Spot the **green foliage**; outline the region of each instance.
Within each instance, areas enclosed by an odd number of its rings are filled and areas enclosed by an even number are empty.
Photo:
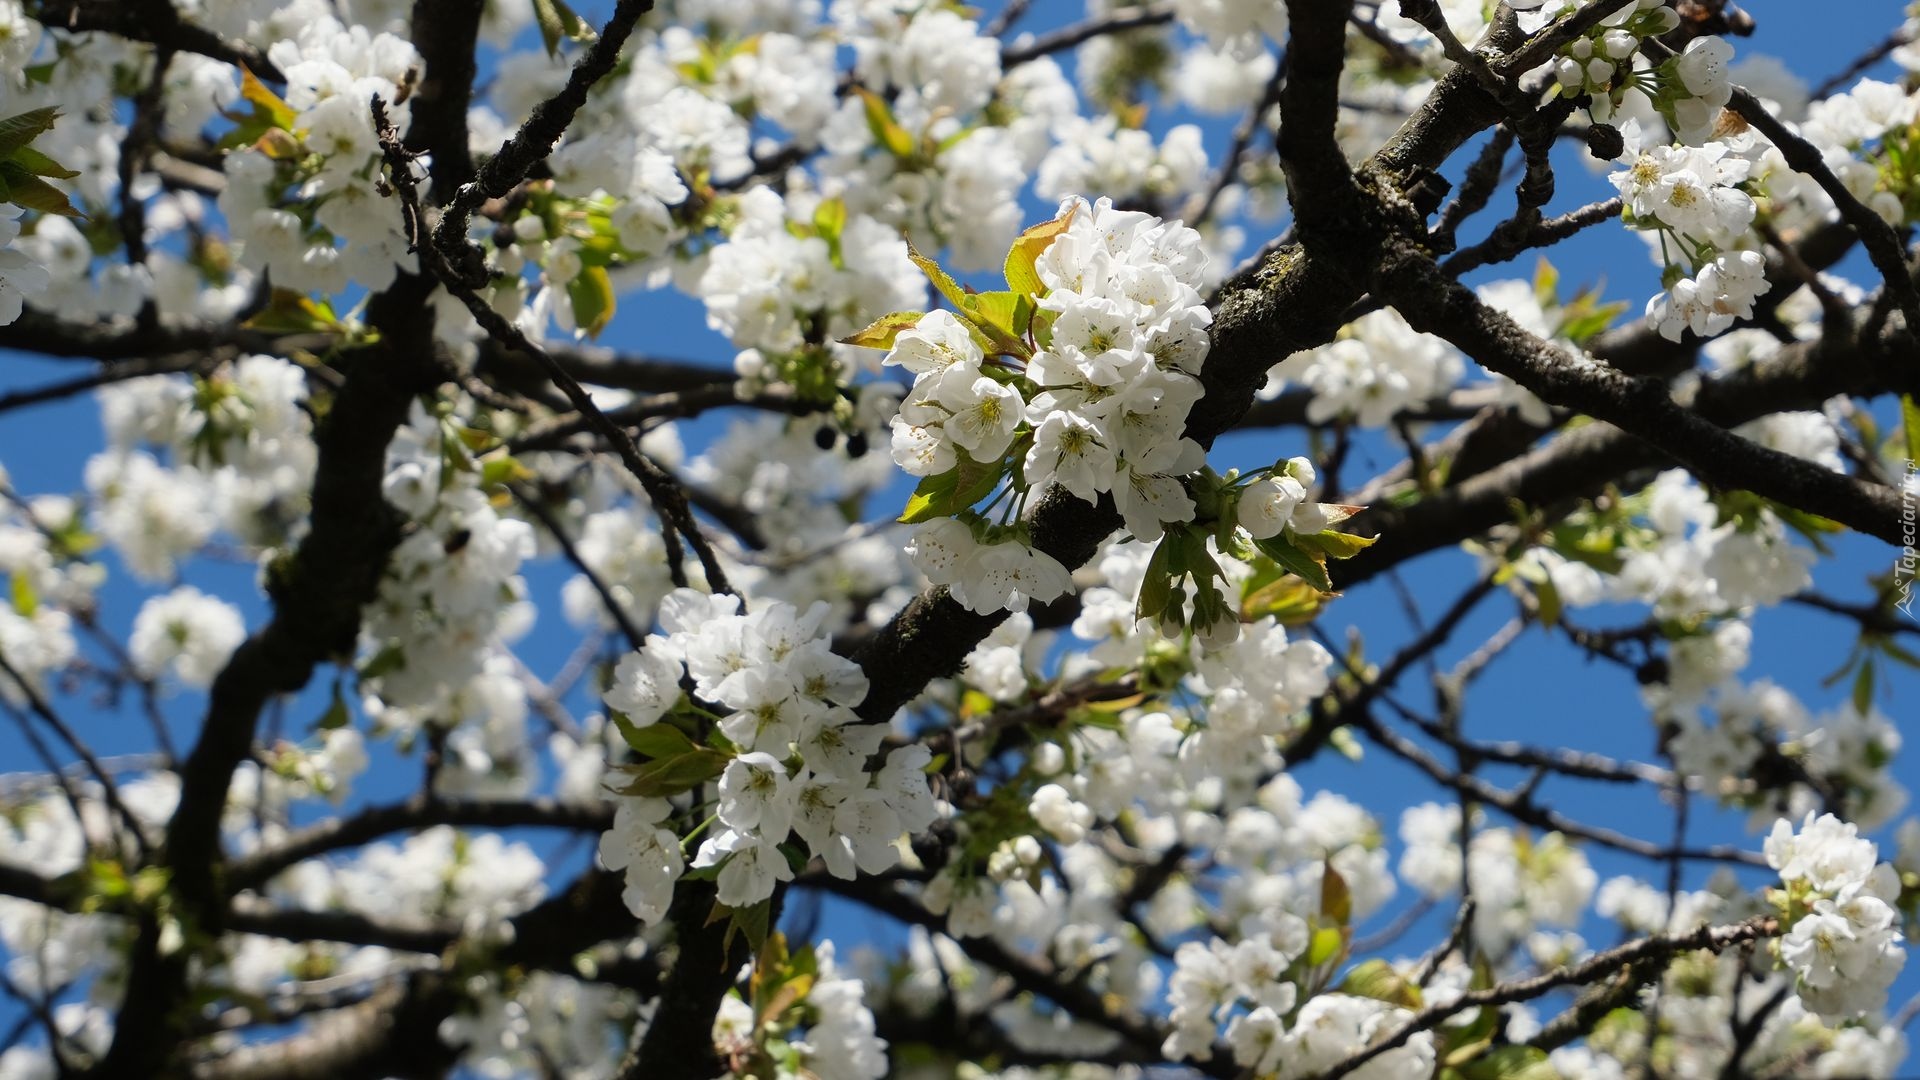
[[[906,507],[898,519],[901,523],[914,524],[962,513],[991,493],[1007,475],[1009,464],[1005,460],[984,465],[961,453],[959,463],[951,470],[923,478],[909,499]]]
[[[77,218],[85,216],[69,202],[67,195],[45,179],[72,179],[80,175],[29,146],[31,142],[54,127],[60,115],[55,107],[42,107],[0,119],[0,200],[42,213]]]
[[[590,42],[597,37],[592,25],[576,13],[562,0],[532,0],[533,9],[544,47],[549,57],[557,56],[561,40],[566,39],[578,42]]]

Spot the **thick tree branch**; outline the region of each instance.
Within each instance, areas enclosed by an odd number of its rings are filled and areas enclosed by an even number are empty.
[[[480,170],[476,178],[460,186],[433,232],[433,245],[464,284],[473,289],[486,283],[486,271],[479,252],[470,245],[465,235],[472,215],[486,200],[503,197],[527,177],[532,168],[547,158],[583,105],[591,88],[614,69],[626,40],[640,17],[652,10],[653,0],[620,0],[597,40],[579,57],[562,91],[537,105],[521,127]]]
[[[77,32],[100,31],[178,51],[196,53],[237,66],[246,67],[262,78],[284,83],[285,78],[260,49],[248,43],[227,39],[184,20],[168,0],[42,0],[32,15],[46,26]]]
[[[1037,58],[1072,48],[1099,37],[1147,27],[1162,25],[1172,21],[1174,13],[1172,4],[1150,4],[1137,7],[1125,7],[1040,35],[1021,45],[1003,48],[1001,55],[1001,68],[1009,69]]]
[[[492,828],[545,827],[596,833],[605,831],[612,819],[609,809],[599,806],[582,806],[541,798],[526,800],[451,800],[416,796],[403,802],[371,807],[349,816],[330,818],[291,835],[278,844],[233,861],[228,868],[227,885],[234,890],[257,889],[279,873],[300,862],[343,849],[363,845],[393,833],[413,831],[443,825]]]
[[[1902,542],[1901,498],[1897,490],[1827,470],[1811,462],[1758,445],[1729,432],[1674,402],[1665,383],[1629,376],[1580,360],[1528,333],[1500,311],[1482,303],[1470,290],[1447,277],[1425,256],[1404,245],[1387,256],[1379,289],[1414,328],[1446,339],[1488,369],[1507,375],[1551,404],[1575,409],[1628,431],[1689,468],[1707,484],[1752,491],[1895,543]]]

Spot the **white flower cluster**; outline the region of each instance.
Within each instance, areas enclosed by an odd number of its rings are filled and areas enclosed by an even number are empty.
[[[1289,382],[1297,382],[1313,393],[1307,407],[1307,419],[1314,424],[1324,424],[1345,416],[1364,426],[1382,426],[1400,411],[1422,405],[1455,387],[1465,371],[1459,353],[1437,338],[1414,331],[1396,311],[1383,310],[1363,316],[1342,329],[1338,338],[1325,346],[1293,354],[1274,367],[1262,396],[1273,397]]]
[[[6,953],[5,977],[24,992],[52,996],[64,987],[92,978],[118,979],[126,956],[113,945],[123,938],[125,923],[110,915],[86,911],[71,912],[8,896],[0,898],[0,949]],[[58,784],[48,781],[35,790],[8,789],[0,806],[0,863],[52,877],[85,869],[107,839],[127,844],[130,832],[119,815],[109,811],[98,786],[90,780],[76,785],[83,802],[70,802]],[[178,803],[179,779],[172,772],[122,776],[117,782],[120,800],[149,842],[157,842]],[[50,1062],[44,1072],[31,1072],[29,1076],[57,1076]],[[11,1077],[0,1065],[0,1077]]]
[[[398,202],[377,192],[379,147],[369,103],[377,93],[387,105],[389,119],[404,132],[410,109],[400,88],[418,74],[423,61],[407,40],[323,16],[304,23],[269,48],[269,57],[288,77],[284,108],[294,113],[286,128],[275,128],[256,145],[226,156],[227,184],[218,201],[247,268],[271,274],[275,286],[304,293],[335,294],[351,285],[383,290],[401,269],[414,270],[416,262],[403,231]]]
[[[199,549],[221,527],[249,545],[268,547],[287,543],[301,533],[317,457],[307,410],[305,375],[298,366],[275,357],[249,356],[194,380],[177,376],[152,376],[103,387],[98,394],[109,449],[88,461],[85,482],[97,501],[96,528],[117,548],[136,577],[156,581],[171,577],[177,561]],[[141,447],[154,448],[166,457],[165,465]]]
[[[0,504],[0,572],[8,581],[11,603],[0,604],[0,652],[34,690],[45,693],[45,677],[67,666],[78,654],[71,611],[93,609],[95,592],[107,578],[104,565],[84,558],[82,505],[66,496],[41,495],[28,499],[9,497]],[[0,677],[0,698],[16,705],[23,705],[27,696],[10,678]],[[0,467],[0,491],[10,491],[10,480]]]
[[[22,208],[6,202],[0,202],[0,326],[11,324],[21,316],[26,298],[45,291],[51,280],[48,271],[13,244],[20,233],[19,219],[23,212]]]
[[[1576,928],[1599,881],[1584,853],[1558,832],[1533,837],[1502,827],[1475,829],[1469,847],[1465,866],[1476,905],[1471,931],[1475,947],[1485,955],[1500,956],[1535,937],[1542,927]],[[1459,849],[1460,813],[1457,804],[1424,803],[1404,810],[1398,829],[1404,846],[1398,868],[1401,877],[1430,900],[1448,896],[1461,885],[1462,862]]]
[[[883,382],[861,387],[846,448],[821,449],[817,427],[767,415],[738,419],[687,466],[688,481],[708,490],[727,492],[754,515],[771,554],[782,559],[777,571],[752,563],[727,567],[728,578],[758,598],[784,601],[803,609],[820,600],[833,608],[827,624],[838,627],[861,618],[874,625],[883,623],[915,596],[915,580],[896,536],[849,527],[842,508],[869,499],[899,478],[887,456],[864,451],[884,440],[898,400]]]
[[[1888,989],[1904,964],[1903,932],[1895,906],[1902,887],[1892,864],[1878,862],[1876,845],[1858,836],[1856,827],[1829,814],[1814,817],[1810,812],[1797,832],[1787,819],[1777,821],[1764,846],[1768,864],[1780,873],[1783,889],[1776,893],[1786,933],[1777,943],[1778,957],[1794,973],[1801,1001],[1825,1018],[1845,1018],[1884,1009]]]
[[[613,508],[587,515],[575,545],[578,556],[594,572],[621,610],[640,625],[650,623],[658,602],[673,586],[664,542],[656,525],[638,508]],[[597,587],[582,573],[568,580],[561,590],[561,604],[569,622],[577,627],[613,630],[615,623]]]
[[[1736,186],[1746,179],[1751,162],[1733,157],[1724,142],[1710,142],[1704,146],[1650,146],[1629,149],[1626,169],[1608,177],[1634,218],[1656,226],[1695,246],[1731,244],[1753,223],[1753,197]]]
[[[1736,612],[1743,608],[1772,606],[1810,585],[1815,553],[1791,542],[1784,523],[1769,511],[1745,520],[1721,520],[1721,512],[1691,477],[1680,469],[1660,474],[1643,494],[1646,519],[1655,532],[1650,539],[1626,552],[1612,589],[1616,597],[1651,603],[1662,618]]]
[[[1089,503],[1110,492],[1133,534],[1146,540],[1161,536],[1164,523],[1191,521],[1195,507],[1180,478],[1205,464],[1199,445],[1183,435],[1187,413],[1203,391],[1196,377],[1209,346],[1210,315],[1195,286],[1204,261],[1197,232],[1175,223],[1075,198],[1064,201],[1055,220],[1067,223],[1041,254],[1035,268],[1047,291],[1037,304],[1050,322],[1050,335],[1020,371],[987,357],[967,326],[951,313],[935,310],[898,336],[885,362],[913,371],[916,380],[893,423],[892,457],[911,475],[934,476],[956,468],[963,460],[998,470],[1010,447],[1026,446],[1019,473],[1026,488],[1036,492],[1055,484]],[[1028,598],[1053,599],[1070,586],[1061,564],[1021,543],[948,517],[921,528],[910,547],[916,566],[975,611],[1023,610]]]
[[[1719,113],[1730,101],[1732,84],[1726,68],[1734,50],[1723,38],[1708,36],[1692,39],[1683,53],[1659,65],[1638,64],[1641,41],[1671,32],[1680,24],[1679,14],[1663,0],[1639,0],[1609,14],[1592,31],[1563,47],[1551,67],[1558,89],[1568,94],[1590,96],[1589,112],[1597,123],[1611,122],[1627,105],[1625,98],[1629,92],[1641,92],[1684,142],[1698,144],[1711,137]]]
[[[836,3],[835,20],[853,35],[857,71],[868,90],[885,98],[848,94],[818,132],[826,154],[820,165],[822,191],[845,200],[849,208],[900,228],[923,250],[949,247],[954,266],[971,271],[994,265],[1019,228],[1019,192],[1055,124],[1076,113],[1078,103],[1056,64],[1046,57],[1002,75],[999,43],[981,34],[977,22],[939,5]]]
[[[1637,125],[1630,123],[1624,133],[1629,137],[1628,167],[1608,177],[1621,194],[1630,224],[1658,234],[1670,281],[1668,290],[1648,301],[1647,321],[1668,339],[1678,341],[1687,329],[1706,337],[1720,333],[1737,319],[1751,316],[1753,301],[1767,289],[1764,258],[1755,251],[1733,249],[1749,229],[1757,211],[1753,198],[1737,186],[1747,178],[1752,163],[1732,154],[1727,144],[1716,141],[1693,147],[1678,145],[1637,147]],[[1683,261],[1696,269],[1690,278],[1677,265]]]
[[[981,613],[1026,611],[1031,601],[1051,602],[1072,589],[1071,573],[1058,560],[1014,536],[984,541],[968,523],[954,518],[939,518],[918,527],[905,549],[913,564],[935,586],[946,586],[954,599],[969,609]]]
[[[1889,188],[1894,177],[1904,175],[1889,162],[1886,144],[1896,141],[1909,145],[1913,136],[1908,131],[1920,109],[1920,101],[1910,89],[1896,84],[1864,78],[1848,90],[1809,104],[1800,132],[1823,151],[1823,157],[1850,192],[1886,220],[1897,225],[1910,220],[1901,194],[1913,195],[1910,179],[1902,185],[1904,191]],[[1828,198],[1809,182],[1785,182],[1783,187],[1826,211]],[[1776,167],[1768,174],[1786,179],[1780,162],[1769,159],[1766,164]]]
[[[1146,130],[1121,126],[1116,118],[1108,116],[1098,120],[1068,119],[1059,124],[1056,144],[1040,163],[1035,181],[1035,192],[1043,198],[1071,198],[1076,192],[1097,191],[1111,199],[1136,202],[1153,199],[1166,199],[1204,188],[1211,167],[1199,127],[1189,124],[1177,125],[1166,131],[1156,146],[1154,136]]]
[[[848,214],[834,235],[795,235],[788,222],[803,209],[767,188],[755,188],[739,198],[739,221],[725,242],[711,252],[697,289],[706,304],[709,324],[743,350],[735,365],[744,379],[766,379],[772,354],[791,353],[819,340],[836,342],[889,311],[914,309],[924,302],[925,286],[897,232],[862,214]],[[864,351],[836,344],[829,347],[836,365],[850,376]]]
[[[209,687],[232,652],[247,635],[239,611],[226,602],[186,585],[164,596],[148,599],[136,616],[127,648],[136,670],[150,678],[170,669],[185,685],[201,688]]]
[[[885,725],[858,723],[852,707],[864,699],[869,684],[857,665],[834,654],[822,626],[828,607],[818,603],[804,613],[780,602],[740,615],[738,598],[676,589],[661,602],[659,623],[665,634],[650,635],[644,648],[621,658],[605,697],[637,729],[651,727],[681,704],[683,678],[690,680],[695,698],[729,710],[717,727],[737,751],[719,778],[718,830],[703,841],[692,865],[717,868],[718,899],[734,908],[756,904],[794,874],[783,846],[793,834],[839,878],[880,872],[898,863],[900,835],[924,830],[938,814],[922,768],[932,757],[919,745],[893,749],[877,772],[867,768],[885,733]],[[612,830],[601,839],[601,860],[608,868],[626,870],[628,906],[645,922],[662,918],[681,870],[678,839],[662,824],[674,810],[667,798],[623,798]]]
[[[545,863],[526,843],[505,840],[496,833],[464,833],[449,826],[435,826],[397,843],[372,844],[323,884],[313,880],[301,884],[341,907],[374,915],[388,915],[399,912],[458,920],[469,933],[483,935],[497,930],[507,917],[530,908],[546,895]]]
[[[1109,820],[1137,798],[1157,811],[1176,805],[1181,788],[1203,786],[1210,780],[1249,780],[1276,767],[1265,751],[1293,731],[1298,714],[1328,688],[1333,656],[1315,640],[1294,638],[1271,616],[1236,624],[1237,636],[1212,642],[1197,634],[1186,656],[1178,637],[1168,638],[1154,619],[1138,617],[1135,599],[1153,550],[1149,544],[1132,542],[1110,545],[1093,563],[1102,583],[1086,589],[1071,632],[1084,643],[1088,667],[1119,668],[1167,667],[1177,655],[1186,673],[1180,682],[1182,690],[1207,706],[1179,724],[1166,713],[1150,713],[1129,719],[1114,746],[1105,746],[1104,733],[1090,732],[1074,787]],[[1248,573],[1245,563],[1229,559],[1221,565],[1234,578]]]
[[[381,728],[409,735],[429,721],[450,729],[465,719],[481,719],[477,728],[504,727],[503,735],[516,734],[526,712],[525,693],[500,647],[524,634],[534,616],[518,569],[537,552],[534,531],[527,522],[502,515],[480,485],[478,471],[465,457],[452,421],[416,406],[412,420],[390,443],[383,492],[387,500],[416,522],[390,558],[377,599],[369,606],[362,625],[360,674],[368,711]]]
[[[897,89],[920,100],[926,112],[970,113],[986,104],[1000,75],[999,42],[980,33],[977,23],[953,10],[915,0],[836,0],[830,13],[835,24],[853,40],[856,55],[855,72],[866,86]]]
[[[1732,678],[1729,670],[1746,664],[1748,629],[1744,623],[1727,623],[1716,634],[1676,641],[1670,662],[1678,677],[1669,679],[1665,694],[1647,690],[1660,724],[1674,731],[1670,749],[1676,765],[1726,802],[1751,809],[1756,828],[1779,816],[1797,817],[1817,807],[1821,797],[1815,787],[1844,793],[1852,821],[1869,829],[1888,822],[1907,805],[1909,795],[1891,768],[1903,741],[1898,728],[1876,707],[1862,713],[1851,700],[1816,715],[1786,689],[1766,679],[1744,684]],[[1800,780],[1762,786],[1755,779],[1767,758],[1790,760],[1813,784]],[[1699,669],[1706,678],[1686,677],[1679,671],[1682,663]],[[1720,644],[1728,636],[1739,639],[1732,649]]]
[[[1167,1058],[1209,1060],[1220,1020],[1245,1004],[1253,1015],[1235,1017],[1227,1030],[1238,1064],[1252,1066],[1265,1057],[1279,1030],[1279,1017],[1294,1011],[1299,987],[1285,978],[1288,968],[1307,948],[1310,930],[1304,919],[1285,913],[1266,934],[1248,937],[1231,944],[1216,938],[1206,943],[1188,941],[1179,946],[1167,996],[1173,1028],[1161,1050]],[[1243,1044],[1258,1039],[1258,1052],[1247,1053]],[[1258,1069],[1254,1071],[1271,1072],[1278,1060]]]
[[[1185,27],[1206,39],[1209,45],[1218,50],[1229,51],[1238,58],[1249,59],[1260,49],[1263,35],[1274,42],[1286,41],[1289,24],[1287,4],[1280,0],[1175,0],[1174,14]]]
[[[876,1036],[874,1017],[866,1003],[867,983],[861,978],[844,974],[835,962],[833,943],[823,942],[813,950],[817,973],[791,1007],[807,1010],[806,1030],[790,1044],[798,1056],[800,1071],[791,1075],[819,1077],[823,1080],[878,1080],[888,1072],[887,1041]],[[725,1060],[743,1060],[753,1055],[778,1018],[756,1016],[751,1005],[734,993],[722,998],[712,1028],[713,1044]]]
[[[1211,1060],[1218,1023],[1227,1019],[1225,1037],[1236,1064],[1257,1075],[1290,1078],[1315,1076],[1396,1032],[1413,1017],[1409,1011],[1372,998],[1329,992],[1311,996],[1294,1012],[1299,990],[1286,976],[1288,968],[1306,949],[1308,937],[1306,922],[1293,918],[1282,933],[1246,938],[1230,946],[1216,938],[1209,943],[1187,942],[1178,948],[1168,994],[1173,1028],[1161,1050],[1168,1059]],[[1421,1032],[1347,1075],[1387,1080],[1428,1076],[1436,1064],[1433,1033]]]

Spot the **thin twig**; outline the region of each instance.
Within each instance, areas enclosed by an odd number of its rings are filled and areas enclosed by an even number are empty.
[[[1173,19],[1174,10],[1171,4],[1154,4],[1138,7],[1124,8],[1043,34],[1022,45],[1004,48],[1001,54],[1001,67],[1008,69],[1049,54],[1072,48],[1098,37],[1168,23]]]
[[[1643,959],[1671,957],[1680,953],[1707,950],[1716,952],[1778,933],[1778,923],[1772,916],[1763,916],[1720,927],[1703,927],[1688,933],[1647,937],[1597,954],[1582,963],[1481,990],[1468,990],[1449,1002],[1424,1009],[1391,1036],[1356,1053],[1317,1076],[1313,1080],[1336,1080],[1382,1055],[1406,1044],[1416,1033],[1430,1030],[1456,1015],[1470,1009],[1502,1005],[1536,998],[1561,987],[1589,983]]]

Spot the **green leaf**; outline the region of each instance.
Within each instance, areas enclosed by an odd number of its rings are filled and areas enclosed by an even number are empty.
[[[1377,539],[1339,532],[1330,529],[1314,534],[1296,534],[1291,538],[1295,546],[1310,553],[1317,553],[1327,558],[1343,560],[1352,558],[1375,543]]]
[[[1546,258],[1540,258],[1536,265],[1536,271],[1532,283],[1535,299],[1544,308],[1550,308],[1558,305],[1558,290],[1559,272]]]
[[[348,727],[351,722],[351,714],[342,691],[340,680],[336,678],[333,684],[330,705],[315,724],[315,731],[329,731]]]
[[[88,870],[94,889],[103,896],[110,899],[119,899],[128,896],[131,891],[131,883],[121,865],[113,860],[97,859],[89,859]]]
[[[389,644],[383,648],[358,669],[358,677],[363,680],[374,679],[405,668],[406,664],[405,650],[399,644]]]
[[[1498,1031],[1501,1023],[1501,1015],[1499,1009],[1481,1008],[1476,1011],[1471,1022],[1446,1025],[1441,1028],[1444,1039],[1444,1060],[1451,1065],[1463,1064],[1484,1051]],[[1473,975],[1469,985],[1470,989],[1484,989],[1493,984],[1491,970],[1482,956],[1476,954],[1473,960]]]
[[[743,934],[752,950],[756,952],[765,946],[771,927],[772,900],[769,898],[747,908],[732,908],[717,903],[708,920],[709,924],[726,918],[729,922],[723,945],[729,947],[734,933]]]
[[[1463,1080],[1561,1080],[1559,1072],[1550,1065],[1547,1052],[1539,1047],[1513,1044],[1490,1048],[1469,1060],[1454,1064]]]
[[[1321,890],[1321,915],[1344,927],[1350,924],[1352,913],[1352,900],[1350,890],[1342,875],[1337,872],[1329,860],[1324,862]]]
[[[37,594],[26,574],[22,573],[13,575],[10,585],[11,601],[15,613],[23,618],[31,618],[37,610],[39,603]]]
[[[665,759],[680,756],[695,749],[695,745],[685,733],[670,723],[657,722],[644,727],[634,724],[631,719],[616,710],[610,710],[610,716],[626,744],[637,754],[648,759]]]
[[[1901,397],[1902,420],[1906,447],[1906,456],[1909,462],[1920,462],[1920,404],[1917,405],[1913,394],[1906,394]]]
[[[1860,715],[1865,716],[1871,711],[1874,693],[1875,669],[1873,658],[1869,657],[1862,660],[1852,686],[1852,702],[1855,709]]]
[[[616,309],[616,299],[611,281],[605,267],[587,266],[567,285],[567,293],[571,302],[576,328],[591,338],[597,338],[610,322]]]
[[[1319,967],[1336,959],[1345,946],[1345,935],[1339,927],[1331,926],[1323,926],[1313,931],[1306,955],[1306,962],[1308,967]]]
[[[577,41],[588,41],[597,37],[591,25],[571,10],[563,0],[533,0],[534,13],[546,51],[550,57],[558,54],[559,42],[564,37]]]
[[[643,797],[668,797],[691,789],[719,775],[731,760],[730,756],[707,748],[696,748],[674,756],[656,759],[636,766],[621,766],[613,770],[629,778],[628,782],[614,788],[619,794]]]
[[[901,523],[915,524],[943,516],[942,508],[950,504],[958,477],[957,469],[925,477],[920,482],[910,497],[904,510],[897,520]]]
[[[13,153],[12,161],[35,175],[60,179],[73,179],[82,175],[79,171],[68,169],[41,152],[30,147],[23,147]]]
[[[974,461],[962,452],[957,467],[943,473],[923,478],[898,519],[902,524],[917,524],[934,518],[952,516],[968,508],[993,491],[1005,474],[1005,462],[984,464]]]
[[[1311,621],[1323,606],[1325,594],[1297,576],[1281,575],[1251,590],[1244,597],[1241,604],[1242,621],[1254,621],[1269,615],[1285,626],[1297,626]]]
[[[1822,556],[1829,556],[1833,553],[1831,547],[1826,541],[1825,536],[1845,532],[1845,526],[1826,518],[1783,504],[1769,500],[1766,504],[1782,522],[1806,539]]]
[[[1563,309],[1558,335],[1581,345],[1610,327],[1629,305],[1623,301],[1603,304],[1595,302],[1591,296],[1583,294],[1578,300]]]
[[[57,107],[48,106],[30,110],[0,120],[0,158],[10,157],[30,144],[35,138],[53,128],[60,115]]]
[[[1564,609],[1561,595],[1550,577],[1544,577],[1534,584],[1534,591],[1538,606],[1538,618],[1544,626],[1553,627],[1559,623]]]
[[[536,479],[535,474],[512,455],[503,454],[486,460],[482,463],[480,484],[484,488],[495,488],[508,483]]]
[[[49,214],[73,218],[85,218],[83,214],[70,203],[67,195],[17,162],[9,160],[0,163],[0,183],[4,183],[7,192],[5,200],[25,208]]]
[[[293,129],[298,113],[263,83],[248,69],[242,66],[241,71],[242,77],[241,96],[269,119],[273,126],[288,130]]]
[[[861,331],[839,340],[844,344],[876,349],[892,349],[899,333],[912,328],[925,316],[926,312],[902,311],[883,315]]]
[[[301,333],[322,331],[333,332],[338,330],[339,322],[330,307],[292,290],[274,288],[267,307],[242,324],[242,328],[272,333]]]
[[[1032,357],[1023,339],[1031,323],[1035,309],[1032,300],[1024,294],[1010,291],[970,294],[966,299],[965,313],[994,343],[998,351],[1020,357],[1023,361]]]
[[[1423,1007],[1421,987],[1401,974],[1387,960],[1375,958],[1362,962],[1347,973],[1340,986],[1341,992],[1387,1002],[1403,1008],[1417,1011]]]
[[[1037,224],[1022,232],[1011,245],[1004,267],[1004,275],[1010,290],[1030,296],[1037,297],[1045,295],[1048,290],[1036,271],[1037,261],[1056,238],[1067,230],[1077,209],[1077,203],[1066,216]]]
[[[898,123],[886,101],[866,88],[856,86],[855,91],[862,101],[869,127],[877,143],[895,157],[903,159],[912,156],[915,146],[913,135]]]
[[[941,268],[937,262],[923,255],[909,243],[908,248],[910,258],[923,272],[941,295],[946,298],[956,311],[964,315],[968,310],[970,293]]]
[[[1171,565],[1175,544],[1171,541],[1172,532],[1161,538],[1150,557],[1137,593],[1136,617],[1157,619],[1169,606],[1175,603]]]
[[[1879,651],[1900,664],[1914,668],[1920,668],[1920,656],[1904,648],[1890,638],[1879,639],[1875,646]]]
[[[813,217],[813,223],[818,235],[824,238],[838,238],[843,231],[847,218],[847,211],[844,201],[836,197],[822,200],[816,207]]]
[[[1334,592],[1333,586],[1324,564],[1324,557],[1316,553],[1305,551],[1295,546],[1285,532],[1273,537],[1254,541],[1258,549],[1272,559],[1284,569],[1300,578],[1321,592],[1330,594]]]

